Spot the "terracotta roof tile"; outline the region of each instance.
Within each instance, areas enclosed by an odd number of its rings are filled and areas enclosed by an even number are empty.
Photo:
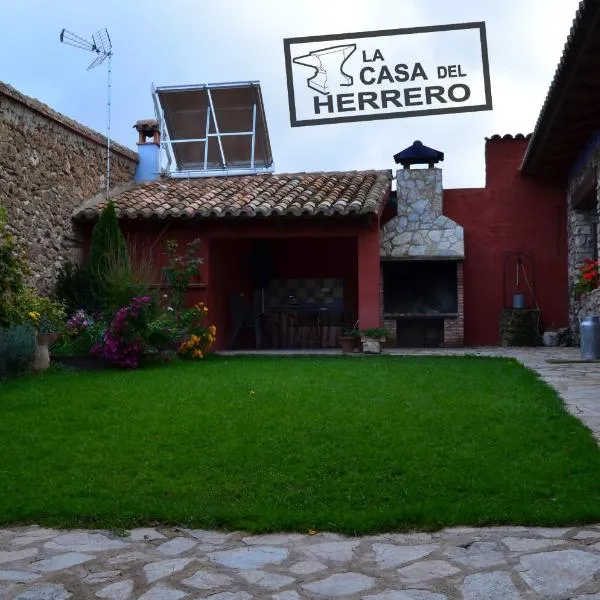
[[[352,172],[283,174],[198,178],[164,178],[136,186],[116,194],[113,198],[118,216],[125,218],[196,218],[261,217],[291,215],[298,216],[363,215],[373,213],[378,213],[390,190],[392,171],[356,171]],[[95,202],[88,202],[77,209],[74,214],[75,219],[94,219],[105,206],[105,200],[100,198]]]
[[[514,135],[510,134],[499,135],[501,134],[495,134],[485,139],[489,141],[501,141],[524,140],[530,140],[532,133],[526,134],[518,133]]]

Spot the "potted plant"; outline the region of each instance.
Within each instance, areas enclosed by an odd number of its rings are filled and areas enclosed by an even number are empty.
[[[584,294],[591,292],[600,286],[600,259],[598,260],[585,259],[583,263],[578,266],[579,274],[573,291],[576,298],[578,298]]]
[[[384,328],[379,327],[377,328],[368,328],[360,330],[361,335],[362,349],[364,353],[378,354],[381,353],[381,343],[386,342],[387,330]]]
[[[342,334],[339,339],[340,345],[343,353],[354,353],[359,351],[359,341],[361,334],[360,330],[356,328],[350,329],[344,328]]]
[[[61,332],[64,327],[64,322],[65,314],[63,306],[45,297],[37,297],[32,294],[25,296],[30,309],[27,313],[27,318],[31,324],[35,327],[37,335],[37,345],[33,365],[33,371],[42,371],[47,369],[50,364],[49,346],[59,339]]]

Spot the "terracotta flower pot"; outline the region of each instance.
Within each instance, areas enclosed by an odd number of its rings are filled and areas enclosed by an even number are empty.
[[[341,336],[339,339],[341,348],[343,353],[355,353],[358,349],[358,338],[353,336]]]

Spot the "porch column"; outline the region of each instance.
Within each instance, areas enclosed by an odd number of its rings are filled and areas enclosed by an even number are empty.
[[[380,252],[378,219],[374,219],[373,223],[358,236],[358,311],[359,327],[363,329],[381,326],[380,319]]]

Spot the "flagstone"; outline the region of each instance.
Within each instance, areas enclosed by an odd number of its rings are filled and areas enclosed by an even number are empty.
[[[348,572],[331,575],[326,579],[303,585],[302,588],[312,593],[326,598],[330,598],[346,596],[358,593],[372,588],[375,584],[375,579],[360,573]]]
[[[504,572],[494,572],[490,573],[480,573],[471,575],[466,577],[461,588],[463,600],[523,600],[521,596],[508,573]]]
[[[34,581],[40,578],[42,576],[35,573],[13,570],[0,570],[0,581],[9,581],[25,583],[30,581]]]
[[[520,565],[522,569],[519,573],[520,577],[538,594],[545,599],[559,598],[593,581],[600,571],[600,556],[592,553],[574,549],[563,550],[526,555],[520,558]]]
[[[248,583],[269,589],[278,589],[289,585],[295,581],[295,579],[291,577],[283,575],[270,573],[260,570],[251,570],[240,573],[240,574]]]
[[[191,549],[197,545],[197,541],[182,537],[177,537],[166,542],[157,547],[157,551],[165,555],[174,556],[181,554]]]
[[[44,572],[52,572],[62,570],[93,560],[96,556],[75,552],[70,552],[64,554],[58,555],[48,559],[38,561],[30,564],[30,567],[36,570]]]
[[[445,577],[458,573],[460,570],[448,562],[440,560],[431,560],[429,561],[418,562],[403,568],[397,570],[398,573],[405,582],[410,583],[416,583],[428,581],[434,579]]]
[[[113,540],[101,534],[95,534],[84,532],[78,532],[58,536],[51,541],[45,543],[44,547],[50,549],[63,551],[82,552],[92,552],[113,550],[125,548],[128,544],[118,540]]]
[[[129,600],[133,594],[134,584],[133,580],[123,580],[111,584],[96,592],[97,597],[109,600]]]
[[[138,600],[178,600],[188,595],[188,594],[163,584],[158,584],[138,598]]]
[[[73,594],[67,591],[63,584],[57,584],[48,583],[46,584],[38,584],[19,594],[11,600],[67,600],[73,597]]]
[[[183,583],[194,588],[208,590],[229,585],[233,582],[232,578],[227,575],[204,570],[198,570],[195,574],[188,578],[183,580]]]
[[[269,564],[275,564],[280,563],[288,557],[288,549],[270,546],[253,546],[229,550],[216,552],[209,554],[209,558],[215,562],[222,565],[238,569],[249,570],[257,569]]]
[[[23,559],[32,557],[38,554],[38,548],[27,548],[29,549],[10,551],[0,551],[0,564],[4,564],[18,561]]]
[[[434,551],[439,548],[439,544],[434,544],[410,546],[397,546],[392,544],[376,543],[372,545],[375,553],[375,560],[379,568],[385,569],[397,567],[403,564],[414,561],[429,555]]]
[[[188,558],[180,558],[178,559],[167,559],[155,562],[145,565],[143,569],[148,583],[152,583],[158,580],[171,575],[174,573],[183,569],[195,559]]]

